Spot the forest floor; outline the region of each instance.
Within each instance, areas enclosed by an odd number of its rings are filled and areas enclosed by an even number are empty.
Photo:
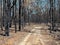
[[[25,29],[20,32],[18,31],[17,33],[11,32],[10,31],[10,36],[9,37],[5,36],[1,36],[0,34],[0,45],[60,45],[60,32],[58,32],[48,33],[51,31],[48,30],[48,26],[46,24],[42,23],[43,24],[33,24],[29,25],[31,26],[27,25],[23,28]]]

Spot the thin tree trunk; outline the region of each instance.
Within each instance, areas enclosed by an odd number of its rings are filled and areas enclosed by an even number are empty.
[[[19,0],[19,31],[21,31],[21,0]]]

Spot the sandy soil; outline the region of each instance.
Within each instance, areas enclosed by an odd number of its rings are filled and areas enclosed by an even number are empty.
[[[0,34],[0,45],[60,45],[60,43],[59,36],[60,32],[57,32],[49,33],[48,26],[44,24],[33,24],[29,25],[31,26],[27,25],[23,28],[25,29],[19,32],[20,31],[16,32],[18,33],[10,32],[10,36],[9,37],[5,36],[1,36]]]

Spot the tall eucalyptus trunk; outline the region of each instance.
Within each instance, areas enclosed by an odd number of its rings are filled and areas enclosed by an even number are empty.
[[[5,16],[4,14],[5,18],[5,35],[8,36],[9,36],[9,32],[10,20],[11,15],[10,6],[11,5],[10,0],[5,0],[5,11],[4,9],[5,13]]]
[[[23,0],[19,0],[19,31],[21,31],[21,4],[22,2],[21,1]]]
[[[3,17],[2,19],[3,15],[3,0],[1,0],[1,30],[3,30]]]
[[[9,36],[9,32],[10,20],[11,13],[10,8],[11,3],[10,0],[4,0],[3,8],[4,6],[3,10],[4,8],[4,21],[5,33],[6,36]]]
[[[51,21],[50,19],[51,24],[50,29],[51,27],[50,34],[53,29],[54,31],[55,24],[54,13],[54,9],[55,7],[54,6],[55,2],[54,4],[55,0],[50,0],[50,17]]]
[[[16,9],[16,0],[15,0],[14,11],[14,18],[15,30],[15,34],[17,31],[17,20]]]

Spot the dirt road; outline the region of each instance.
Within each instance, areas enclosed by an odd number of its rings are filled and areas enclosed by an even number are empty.
[[[41,26],[42,25],[38,26],[40,25],[36,26],[38,25],[34,25],[34,28],[30,31],[33,33],[30,33],[26,36],[25,37],[22,42],[21,42],[17,45],[59,45],[54,39],[53,37],[49,35],[49,31],[47,30],[47,26],[44,27],[43,25]],[[45,29],[45,30],[44,31],[44,29]]]

